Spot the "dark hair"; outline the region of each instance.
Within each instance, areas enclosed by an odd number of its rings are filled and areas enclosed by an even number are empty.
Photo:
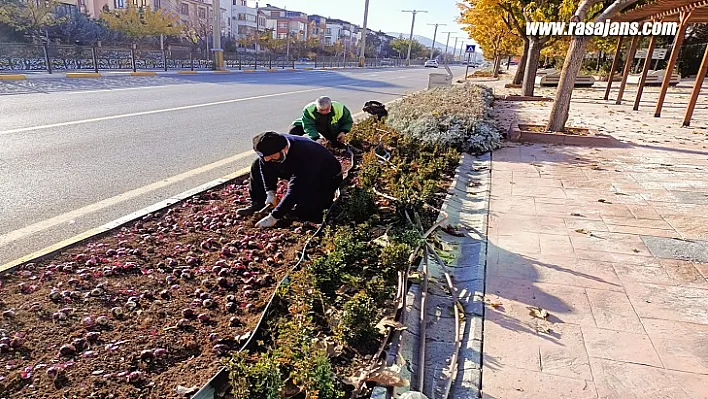
[[[253,138],[253,150],[261,157],[263,157],[274,154],[284,149],[287,144],[287,139],[279,133],[271,131],[267,131],[258,135]]]

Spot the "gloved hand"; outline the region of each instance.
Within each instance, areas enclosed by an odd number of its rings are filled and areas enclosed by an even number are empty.
[[[255,226],[259,228],[267,228],[272,227],[277,223],[278,219],[275,218],[270,214],[257,222]]]
[[[276,196],[276,191],[267,191],[267,197],[265,203],[266,206],[271,206],[271,208],[275,208],[277,206],[278,200]]]
[[[345,134],[344,132],[340,132],[337,136],[337,141],[341,143],[343,143],[345,138]]]

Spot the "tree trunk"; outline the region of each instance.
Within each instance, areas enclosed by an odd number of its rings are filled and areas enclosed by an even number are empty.
[[[536,75],[542,47],[539,37],[529,37],[529,48],[528,53],[522,86],[522,96],[533,96],[534,94],[535,79]]]
[[[512,83],[518,85],[522,84],[527,61],[529,45],[529,40],[526,38],[524,38],[524,44],[522,53],[518,64],[516,73],[513,79]]]
[[[569,49],[566,56],[552,109],[549,118],[547,130],[557,132],[563,130],[567,121],[569,115],[569,111],[572,94],[577,76],[581,68],[585,54],[585,49],[590,40],[590,36],[574,36],[571,41]]]
[[[501,55],[497,55],[494,60],[493,67],[493,78],[497,78],[499,76],[499,72],[501,60]]]

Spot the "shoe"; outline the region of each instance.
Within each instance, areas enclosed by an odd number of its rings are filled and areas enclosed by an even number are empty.
[[[250,216],[256,213],[262,209],[266,205],[252,204],[247,207],[237,209],[236,214],[239,216]]]

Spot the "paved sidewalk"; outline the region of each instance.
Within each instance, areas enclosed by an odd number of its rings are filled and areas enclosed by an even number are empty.
[[[708,98],[702,94],[691,128],[680,128],[689,86],[671,89],[662,119],[652,117],[657,88],[647,88],[640,112],[631,111],[635,92],[629,87],[624,106],[601,100],[605,87],[576,92],[568,124],[599,129],[624,142],[619,148],[598,148],[510,144],[493,154],[488,256],[487,260],[482,385],[483,397],[501,399],[527,398],[708,399]],[[496,118],[507,129],[511,120],[543,123],[552,104],[532,103],[497,103]],[[496,94],[504,94],[503,81],[493,83]],[[530,315],[533,306],[548,312],[545,321],[541,310],[534,316]]]

